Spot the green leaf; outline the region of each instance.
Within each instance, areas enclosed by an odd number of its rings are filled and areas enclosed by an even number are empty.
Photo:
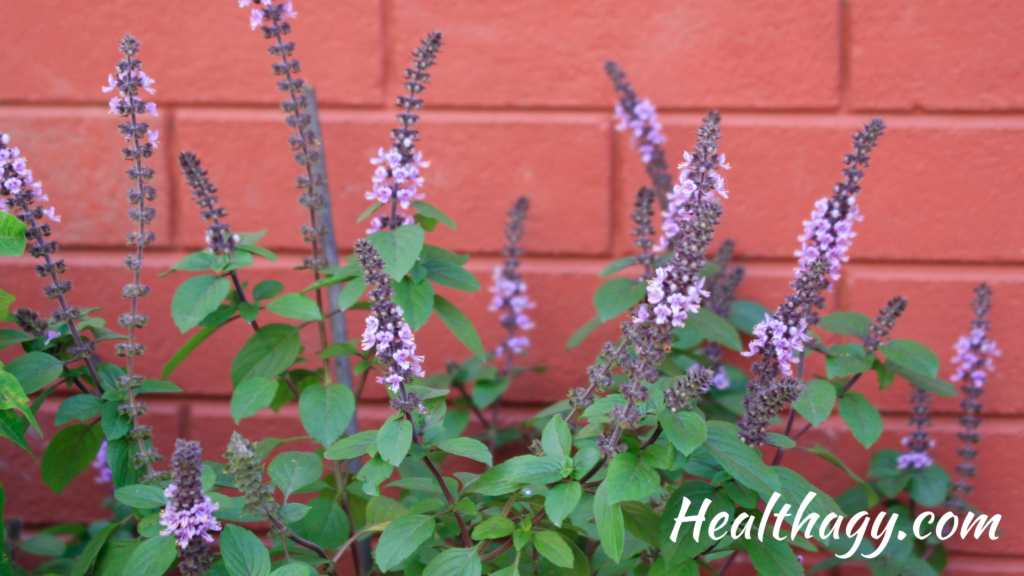
[[[573,481],[568,483],[560,483],[555,485],[549,492],[545,499],[544,506],[548,516],[555,526],[561,527],[563,520],[573,512],[578,504],[582,494],[582,487],[579,482]]]
[[[742,541],[742,545],[749,555],[751,563],[758,574],[764,576],[787,576],[804,573],[803,567],[788,543],[776,540],[768,535],[763,542],[753,539]]]
[[[274,280],[267,280],[259,283],[255,286],[252,293],[254,300],[259,301],[269,299],[274,297],[281,293],[284,289],[284,285],[280,281]]]
[[[386,422],[381,428],[377,438],[377,448],[381,458],[386,462],[397,467],[405,458],[411,446],[413,432],[411,423],[404,419],[395,419],[394,417]]]
[[[694,539],[695,522],[682,522],[673,542],[672,535],[675,528],[675,519],[681,510],[684,498],[689,499],[690,503],[686,511],[687,516],[697,515],[705,500],[711,500],[705,519],[707,523],[722,511],[733,515],[734,506],[723,491],[717,491],[709,484],[697,481],[688,481],[672,493],[665,507],[665,512],[661,517],[659,528],[659,547],[669,567],[682,565],[712,547],[716,542],[712,539],[706,522]]]
[[[615,504],[626,501],[642,501],[656,491],[660,484],[660,477],[657,472],[635,454],[628,452],[623,452],[614,457],[611,461],[607,475],[603,485],[607,485],[607,504]]]
[[[372,214],[378,209],[384,205],[380,202],[376,202],[369,207],[357,218],[356,223],[362,222],[364,220]]]
[[[832,346],[829,350],[829,355],[826,360],[827,377],[833,379],[862,373],[871,369],[873,365],[873,357],[868,357],[863,346],[857,342]]]
[[[737,351],[741,349],[742,343],[738,332],[730,323],[707,308],[700,308],[697,314],[691,314],[686,321],[686,327],[695,330],[702,340],[706,340],[718,343]]]
[[[270,576],[316,576],[313,568],[307,564],[301,563],[301,561],[293,560],[293,564],[286,564],[277,568],[270,573]]]
[[[359,355],[360,351],[358,347],[348,342],[338,343],[332,344],[320,352],[317,356],[321,359],[325,359],[337,356]]]
[[[719,421],[707,422],[708,439],[705,445],[709,451],[728,473],[740,483],[756,491],[766,500],[770,499],[770,495],[779,490],[779,481],[777,476],[768,466],[763,463],[761,453],[740,441],[738,437],[739,430],[735,424]]]
[[[625,502],[619,505],[623,512],[625,529],[630,533],[653,546],[659,546],[660,516],[647,505],[640,502]]]
[[[770,311],[763,306],[756,302],[744,300],[737,300],[732,303],[730,307],[730,313],[728,319],[731,324],[740,330],[747,334],[751,334],[755,326],[764,320],[766,314],[770,315]]]
[[[883,424],[882,419],[877,409],[861,394],[857,392],[848,392],[839,400],[839,413],[850,429],[856,439],[866,448],[870,448],[879,438],[883,430]]]
[[[294,327],[284,324],[271,324],[262,327],[249,339],[235,357],[231,367],[231,379],[234,384],[257,377],[276,377],[291,366],[297,358],[301,344],[298,331]]]
[[[281,520],[288,524],[297,522],[303,518],[309,511],[311,507],[295,502],[290,502],[280,507],[278,514]]]
[[[220,266],[220,262],[217,257],[209,251],[205,250],[193,253],[186,256],[180,260],[166,272],[162,273],[159,277],[165,277],[175,271],[196,272],[204,272],[218,270]]]
[[[409,278],[403,278],[402,280],[393,284],[394,289],[393,300],[404,310],[404,317],[412,330],[419,330],[428,320],[433,310],[435,293],[433,286],[427,281],[414,284]]]
[[[27,242],[25,235],[27,226],[11,213],[5,212],[0,212],[0,256],[15,257],[21,256],[25,251]]]
[[[272,262],[277,261],[277,255],[273,252],[265,248],[259,246],[248,244],[237,244],[237,248],[246,252],[260,256]],[[235,258],[237,258],[237,253]]]
[[[367,285],[362,277],[357,277],[349,281],[342,289],[339,294],[339,298],[338,305],[340,310],[347,310],[353,306],[363,295],[367,289]]]
[[[385,528],[374,551],[374,556],[381,571],[386,572],[402,564],[404,560],[416,551],[418,547],[433,535],[435,527],[435,520],[429,516],[417,514],[412,514],[395,519]]]
[[[481,576],[482,570],[481,561],[476,548],[454,548],[443,551],[427,564],[421,576]]]
[[[552,457],[559,460],[571,455],[572,435],[566,423],[558,414],[549,420],[542,433],[542,445],[545,455]]]
[[[646,283],[627,278],[614,278],[601,285],[596,292],[593,299],[594,306],[602,322],[610,320],[629,310],[646,296]]]
[[[533,534],[533,543],[539,553],[545,558],[557,566],[563,568],[573,568],[573,553],[561,535],[553,531],[541,531]]]
[[[89,467],[98,452],[103,440],[103,431],[100,425],[83,423],[70,425],[57,433],[47,447],[41,462],[41,475],[44,481],[54,492],[59,493],[77,476]]]
[[[474,276],[467,271],[458,264],[447,260],[435,260],[420,261],[427,271],[426,276],[427,279],[437,284],[463,291],[477,291],[481,288],[479,283]]]
[[[171,313],[174,323],[182,333],[187,332],[198,325],[209,314],[216,310],[227,297],[231,290],[231,281],[227,278],[210,275],[200,275],[188,279],[179,286],[174,295],[171,304]]]
[[[492,404],[507,390],[511,383],[511,379],[507,377],[496,380],[487,380],[477,381],[471,392],[471,400],[474,406],[481,409],[488,407]]]
[[[132,427],[132,423],[130,417],[126,414],[121,414],[119,410],[121,402],[117,401],[106,401],[101,408],[102,417],[101,423],[104,436],[109,440],[115,440],[124,437]]]
[[[935,394],[942,397],[955,397],[958,393],[956,389],[950,383],[940,379],[927,376],[910,370],[900,365],[895,363],[891,359],[886,359],[883,366],[890,371],[900,376],[915,386],[921,389]]]
[[[793,470],[780,466],[772,466],[780,481],[780,494],[784,504],[789,504],[794,513],[799,509],[801,504],[810,492],[815,494],[804,514],[816,513],[823,520],[830,512],[840,516],[844,516],[842,509],[827,493],[815,487],[799,474]]]
[[[303,452],[292,451],[282,453],[275,458],[268,467],[268,474],[273,481],[282,491],[286,498],[300,489],[320,479],[323,474],[323,465],[321,459],[314,454]]]
[[[0,349],[8,347],[12,345],[33,340],[35,336],[26,333],[19,330],[11,329],[2,329],[0,332]]]
[[[621,559],[624,548],[625,534],[623,514],[619,505],[608,501],[607,482],[602,482],[595,494],[593,502],[593,511],[600,542],[609,558],[618,563]]]
[[[836,312],[823,316],[819,321],[818,326],[823,329],[834,334],[853,336],[862,339],[868,336],[872,326],[872,322],[870,318],[860,313],[848,312]]]
[[[256,535],[245,529],[233,524],[227,524],[219,539],[224,562],[230,576],[267,576],[270,572],[271,565],[269,553],[267,549]],[[147,572],[132,572],[132,574],[150,574]]]
[[[580,344],[591,334],[602,325],[602,321],[600,317],[594,317],[572,334],[566,345],[566,351],[576,347]]]
[[[30,554],[35,556],[46,557],[58,557],[63,555],[67,549],[66,543],[54,535],[47,533],[41,533],[33,537],[27,539],[16,544],[17,547]]]
[[[628,256],[616,260],[610,263],[598,273],[598,277],[602,278],[607,277],[626,269],[636,264],[636,256]]]
[[[707,440],[707,427],[703,415],[694,410],[675,412],[664,408],[658,415],[658,420],[666,437],[679,451],[688,456]]]
[[[237,425],[244,418],[252,416],[260,410],[269,407],[277,394],[279,384],[277,380],[267,377],[258,377],[241,382],[235,389],[231,399],[230,406],[232,417]]]
[[[796,448],[796,442],[787,436],[781,434],[769,432],[767,436],[766,444],[785,449]]]
[[[909,340],[896,340],[879,345],[879,351],[885,355],[886,359],[912,372],[933,378],[937,377],[940,364],[936,355],[927,347],[917,342]]]
[[[435,295],[434,302],[434,310],[455,337],[471,352],[479,358],[485,358],[486,354],[479,336],[475,328],[466,316],[448,300],[439,295]]]
[[[355,399],[351,389],[344,385],[337,384],[326,386],[313,385],[307,387],[302,391],[299,403],[300,418],[306,431],[325,447],[331,446],[346,430],[355,410]]]
[[[298,535],[318,544],[325,549],[334,549],[340,547],[350,536],[350,525],[345,511],[330,498],[316,498],[307,503],[311,509],[300,522],[292,526]]]
[[[167,499],[163,494],[163,490],[156,486],[137,484],[116,489],[113,496],[121,503],[131,507],[144,510],[155,508],[161,508],[166,504]]]
[[[815,427],[819,426],[831,414],[836,402],[836,390],[832,384],[823,380],[811,380],[805,384],[805,388],[796,401],[792,403],[792,407]]]
[[[66,398],[62,403],[58,409],[56,416],[56,425],[61,426],[75,420],[86,421],[99,415],[102,404],[102,400],[91,394],[80,394]]]
[[[465,265],[469,259],[469,255],[461,255],[439,247],[427,244],[424,244],[420,257],[421,261],[434,260],[446,260],[461,265]]]
[[[504,516],[495,516],[486,520],[475,526],[472,532],[472,540],[498,539],[511,535],[515,531],[516,527],[512,520]]]
[[[422,201],[415,201],[411,203],[412,207],[416,209],[418,213],[430,218],[432,218],[444,224],[453,230],[458,228],[456,222],[448,216],[430,204]]]
[[[161,575],[171,567],[177,558],[177,551],[176,540],[171,536],[159,536],[144,541],[133,551],[124,568],[124,575]]]
[[[14,410],[0,410],[0,437],[8,438],[18,446],[32,454],[25,440],[24,435],[26,428],[22,420]],[[0,374],[1,379],[3,374]]]
[[[119,522],[109,524],[94,535],[89,541],[77,559],[69,576],[84,576],[89,572],[103,548],[106,544],[111,535],[122,527],[126,519]]]
[[[290,293],[282,296],[270,302],[266,305],[266,309],[270,312],[286,318],[308,321],[315,321],[322,320],[322,314],[316,302],[312,299],[306,296],[294,293]]]
[[[376,443],[376,439],[378,434],[378,430],[368,430],[340,439],[328,448],[325,452],[324,457],[333,460],[346,460],[359,457],[367,453],[367,448],[371,445]]]
[[[193,336],[175,353],[165,366],[160,376],[166,379],[181,363],[190,353],[196,349],[199,345],[220,328],[220,326],[208,327],[202,329]]]
[[[920,469],[913,470],[909,489],[911,498],[920,505],[928,507],[937,507],[942,505],[949,492],[950,479],[947,473],[941,466],[933,465]]]
[[[24,418],[28,420],[42,437],[42,432],[38,425],[35,418],[33,409],[29,406],[27,397],[21,386],[15,377],[11,374],[0,369],[0,410],[5,410],[11,408],[18,410]],[[12,423],[4,427],[13,429],[15,425],[20,429],[21,425],[19,419],[17,424]],[[24,430],[16,435],[22,435]]]
[[[375,247],[378,253],[385,263],[387,272],[397,281],[406,275],[419,258],[424,242],[424,229],[417,225],[405,225],[393,230],[382,230],[369,235],[366,239]]]
[[[437,444],[437,448],[445,452],[480,462],[490,466],[492,465],[492,456],[489,449],[481,442],[472,438],[462,437],[458,437]]]
[[[16,300],[15,296],[4,291],[5,290],[0,289],[0,321],[5,322],[11,321],[11,317],[9,311],[10,307]]]
[[[43,388],[59,378],[63,370],[63,364],[58,358],[42,352],[29,352],[9,362],[4,369],[16,378],[25,394],[31,394]]]
[[[251,323],[257,320],[259,312],[261,309],[261,305],[257,302],[246,302],[238,304],[238,313],[245,322]]]
[[[97,557],[93,574],[95,576],[123,576],[125,567],[130,557],[141,544],[139,540],[114,539],[104,546]]]

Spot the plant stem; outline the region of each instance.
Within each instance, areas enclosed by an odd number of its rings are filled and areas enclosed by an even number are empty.
[[[421,458],[433,475],[440,486],[442,491],[452,510],[460,528],[464,547],[469,548],[472,544],[468,530],[460,514],[456,508],[456,503],[442,476],[434,464],[429,458],[429,452]],[[403,412],[405,418],[412,424],[413,430],[413,441],[417,444],[423,445],[411,415],[407,412]],[[401,390],[403,397],[405,394],[404,385]]]
[[[478,418],[485,429],[490,429],[491,427],[486,418],[482,413],[475,405],[472,401],[471,397],[462,384],[453,382],[453,384],[456,388],[467,401],[471,409]],[[500,396],[498,400],[500,402]]]

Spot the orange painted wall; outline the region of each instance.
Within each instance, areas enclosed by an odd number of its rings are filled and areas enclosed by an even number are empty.
[[[550,366],[546,374],[524,376],[509,393],[508,419],[525,417],[585,380],[585,369],[614,325],[567,355],[562,351],[569,335],[593,315],[590,300],[603,264],[631,251],[629,211],[635,189],[646,180],[637,156],[610,118],[614,95],[601,64],[614,57],[662,113],[670,165],[678,162],[706,108],[722,109],[722,150],[728,154],[730,196],[718,238],[734,238],[749,275],[740,292],[773,308],[786,294],[799,233],[815,199],[830,193],[855,128],[878,114],[890,125],[867,170],[852,258],[830,300],[830,309],[873,313],[896,293],[911,301],[896,335],[921,340],[938,352],[949,377],[953,341],[968,328],[972,285],[984,280],[994,287],[993,335],[1005,351],[986,395],[975,504],[1004,516],[1000,541],[954,544],[950,574],[1024,574],[1024,489],[1017,458],[1024,435],[1024,366],[1019,357],[1024,319],[1024,161],[1024,4],[1013,0],[650,0],[642,3],[613,0],[296,0],[295,54],[320,97],[327,163],[342,251],[364,232],[353,220],[367,205],[363,197],[373,171],[368,159],[386,143],[409,52],[428,29],[442,29],[447,41],[425,95],[421,149],[433,165],[425,171],[427,199],[459,221],[458,233],[443,230],[431,237],[439,245],[473,254],[469,267],[484,285],[499,258],[504,215],[513,198],[526,193],[533,201],[525,243],[528,254],[523,270],[538,305],[531,361]],[[115,119],[107,114],[102,86],[118,58],[116,41],[128,31],[142,39],[145,68],[156,80],[161,146],[154,160],[158,241],[147,255],[144,279],[155,291],[142,305],[154,325],[141,333],[150,350],[140,363],[153,378],[184,340],[169,321],[169,301],[182,276],[156,277],[184,254],[203,245],[202,224],[173,158],[184,147],[200,154],[238,231],[272,228],[265,244],[284,256],[245,273],[251,283],[274,276],[295,290],[308,282],[306,274],[290,271],[304,252],[297,228],[305,218],[292,184],[298,167],[290,160],[265,39],[249,30],[247,13],[230,0],[60,2],[36,0],[3,3],[4,57],[0,59],[0,127],[26,155],[65,221],[53,228],[74,281],[73,304],[100,307],[111,325],[125,306],[118,294],[130,276],[122,266],[126,180]],[[174,374],[185,395],[151,401],[149,417],[166,455],[175,435],[201,439],[212,457],[219,454],[234,426],[228,411],[230,359],[249,331],[238,324],[223,330]],[[0,478],[8,491],[9,512],[37,524],[98,518],[101,490],[83,477],[58,498],[41,486],[32,461],[5,445],[0,451]],[[29,258],[0,261],[1,284],[22,302],[48,311]],[[883,394],[869,394],[887,416],[883,446],[897,447],[905,426],[909,387],[902,382]],[[419,334],[431,370],[467,354],[434,319]],[[933,403],[939,462],[954,464],[957,400]],[[480,294],[449,294],[472,317],[489,347],[501,333]],[[841,425],[826,426],[816,437],[866,472],[867,458]],[[294,409],[275,417],[261,415],[240,426],[252,434],[293,435],[302,431]],[[794,457],[793,463],[828,488],[844,489],[846,480]],[[375,404],[360,413],[365,426],[388,414],[382,390],[370,390]]]

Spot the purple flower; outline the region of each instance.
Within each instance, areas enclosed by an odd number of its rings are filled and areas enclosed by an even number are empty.
[[[183,576],[197,576],[205,573],[213,562],[207,545],[215,540],[210,532],[221,530],[221,524],[212,516],[219,506],[203,493],[201,478],[203,467],[199,442],[178,439],[171,461],[173,474],[172,481],[164,491],[164,496],[170,499],[160,514],[160,524],[166,528],[159,533],[163,536],[174,535],[179,548],[178,554],[180,559],[179,569]]]
[[[377,157],[369,161],[376,167],[372,179],[372,190],[365,192],[365,199],[389,206],[387,215],[378,216],[373,219],[367,233],[371,234],[383,228],[392,229],[416,222],[413,218],[397,210],[399,206],[407,211],[414,201],[424,200],[425,196],[420,190],[424,183],[419,169],[429,167],[429,162],[423,160],[421,151],[416,150],[415,145],[419,132],[413,127],[420,117],[413,112],[423,107],[423,101],[420,97],[430,76],[427,72],[433,65],[441,45],[441,33],[432,31],[414,52],[413,67],[405,71],[407,95],[399,96],[397,104],[405,110],[397,116],[401,126],[391,132],[392,144],[388,150],[379,149]]]
[[[653,192],[658,198],[662,208],[666,208],[667,202],[666,197],[671,187],[671,178],[661,145],[665,143],[665,139],[655,106],[647,98],[641,101],[635,92],[631,83],[626,80],[626,75],[615,62],[609,61],[605,63],[605,68],[620,98],[615,107],[616,129],[620,131],[630,130],[632,134],[631,142],[638,150],[650,178]]]
[[[386,369],[386,375],[377,378],[377,382],[388,386],[390,392],[400,396],[392,401],[392,406],[399,410],[410,412],[419,410],[421,406],[419,397],[406,391],[405,386],[413,381],[413,376],[424,378],[425,374],[422,368],[423,356],[416,355],[416,345],[413,332],[403,317],[403,309],[392,301],[394,290],[391,284],[392,280],[375,248],[367,240],[360,239],[355,244],[355,253],[366,282],[370,289],[371,314],[367,319],[361,342],[363,350],[374,349],[377,357]]]
[[[523,250],[520,244],[524,230],[524,223],[529,207],[529,200],[525,197],[520,197],[514,204],[508,214],[508,221],[505,228],[507,244],[502,250],[507,259],[503,264],[495,267],[492,277],[493,283],[489,290],[494,295],[488,310],[494,312],[500,311],[499,321],[507,331],[507,337],[495,350],[496,357],[504,358],[506,352],[510,351],[514,354],[523,354],[530,344],[528,337],[515,335],[517,330],[532,330],[536,325],[524,311],[534,308],[535,304],[527,294],[527,285],[518,271]],[[511,368],[511,355],[504,366],[506,371]]]
[[[106,439],[104,439],[96,456],[90,466],[97,471],[97,475],[94,479],[95,484],[101,484],[112,483],[113,479],[112,472],[109,466],[107,455],[107,448],[108,444]]]

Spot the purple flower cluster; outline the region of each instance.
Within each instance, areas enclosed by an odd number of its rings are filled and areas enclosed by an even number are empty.
[[[964,445],[956,452],[964,461],[955,468],[961,477],[951,488],[952,495],[947,504],[953,510],[964,511],[967,507],[962,498],[974,490],[967,479],[976,475],[978,469],[973,463],[979,453],[973,445],[981,441],[977,429],[980,425],[980,413],[983,407],[980,401],[989,372],[994,370],[993,357],[1002,354],[994,341],[988,337],[992,290],[986,283],[975,287],[975,298],[972,303],[975,315],[969,334],[961,337],[955,346],[956,354],[952,361],[956,364],[956,372],[952,380],[962,382],[961,389],[965,397],[961,403],[963,413],[959,420],[964,429],[958,436]]]
[[[615,62],[609,61],[604,66],[619,96],[615,109],[615,117],[618,122],[616,129],[620,131],[628,130],[632,132],[632,143],[639,151],[654,190],[662,207],[666,206],[667,201],[666,197],[672,185],[664,153],[661,146],[666,140],[654,105],[647,98],[641,101],[635,92],[631,83],[627,81],[625,72],[621,70]]]
[[[618,346],[606,343],[596,364],[589,369],[591,389],[610,387],[614,381],[609,372],[612,365],[618,366],[626,378],[618,387],[626,402],[613,407],[607,417],[616,426],[611,433],[597,437],[597,448],[609,459],[626,448],[621,442],[623,430],[638,426],[644,414],[638,407],[651,397],[647,385],[659,378],[659,369],[673,340],[673,327],[682,327],[688,314],[698,310],[701,298],[708,294],[703,289],[704,279],[701,274],[716,226],[722,213],[721,203],[714,195],[715,183],[709,176],[718,166],[719,114],[715,110],[707,115],[698,134],[698,141],[686,171],[695,191],[680,209],[690,215],[670,241],[671,256],[648,283],[646,302],[637,305],[631,320],[622,324],[623,342]],[[573,390],[569,395],[575,411],[591,402],[588,391]],[[695,393],[688,388],[689,392],[672,395],[666,392],[666,402],[676,402],[681,408],[682,397]],[[706,384],[710,377],[709,373],[697,379]]]
[[[299,203],[309,211],[309,223],[299,227],[304,241],[311,244],[311,256],[303,258],[303,265],[313,271],[315,279],[319,279],[320,273],[328,264],[326,257],[321,254],[320,239],[329,233],[328,226],[318,218],[318,214],[325,206],[325,199],[318,189],[326,184],[323,172],[313,168],[321,161],[320,141],[312,127],[312,117],[305,112],[311,100],[302,92],[305,83],[303,79],[296,77],[300,70],[300,62],[294,58],[295,44],[284,39],[292,30],[289,19],[295,19],[297,15],[290,2],[276,4],[271,0],[239,0],[240,7],[244,8],[254,4],[250,17],[250,24],[253,30],[260,29],[265,39],[274,41],[268,49],[270,55],[280,60],[272,64],[273,75],[284,77],[277,82],[278,90],[287,94],[281,102],[281,110],[287,114],[286,123],[293,131],[288,140],[295,161],[305,169],[296,179],[296,187],[304,191],[298,197]],[[326,347],[326,334],[322,321],[320,327],[322,347]],[[317,290],[318,304],[321,295]]]
[[[915,386],[909,401],[913,404],[912,413],[909,423],[915,428],[912,432],[901,440],[902,445],[908,448],[908,452],[899,455],[897,459],[897,469],[901,470],[908,468],[921,469],[933,465],[933,460],[927,451],[935,447],[935,440],[931,438],[925,428],[931,425],[931,421],[928,415],[930,399],[929,393]]]
[[[214,540],[210,532],[221,530],[221,525],[212,515],[220,507],[203,493],[201,478],[203,467],[199,442],[178,439],[172,459],[172,481],[164,491],[164,496],[170,500],[160,514],[160,524],[166,528],[159,533],[163,536],[175,535],[179,549],[179,569],[183,576],[197,576],[205,573],[212,563],[208,545]]]
[[[400,126],[391,131],[392,145],[386,153],[382,147],[378,152],[378,157],[370,160],[376,166],[373,178],[373,189],[365,194],[365,198],[389,207],[388,215],[374,217],[366,233],[370,234],[384,228],[393,229],[414,223],[413,217],[399,210],[399,206],[407,211],[413,201],[421,200],[425,197],[420,190],[424,183],[419,170],[430,165],[422,159],[422,152],[415,150],[419,132],[414,127],[420,117],[413,111],[422,109],[424,102],[420,96],[423,92],[430,77],[428,70],[434,65],[442,43],[442,33],[434,31],[428,34],[413,52],[412,68],[405,69],[406,82],[404,86],[408,93],[397,98],[397,105],[404,109],[397,116]]]
[[[520,197],[509,212],[509,221],[505,227],[508,244],[503,250],[506,259],[503,264],[495,267],[493,275],[493,284],[489,289],[493,296],[488,311],[495,312],[501,310],[500,321],[508,332],[508,338],[498,346],[495,352],[496,357],[502,358],[507,350],[514,354],[522,354],[531,345],[528,336],[515,334],[516,330],[531,330],[536,326],[525,311],[535,307],[535,303],[527,296],[527,286],[521,274],[517,271],[523,251],[519,245],[523,232],[523,224],[530,204],[526,197]]]
[[[412,201],[423,200],[425,196],[420,190],[424,183],[419,169],[429,167],[429,162],[422,160],[422,152],[417,151],[407,163],[398,148],[393,147],[387,153],[381,148],[378,152],[378,157],[371,159],[371,164],[376,166],[373,178],[373,190],[365,193],[365,198],[386,205],[394,200],[403,210],[409,210]],[[370,234],[383,228],[388,217],[377,216],[371,220],[371,224],[365,233]],[[415,222],[414,218],[396,209],[395,216],[399,225],[409,225]]]
[[[799,237],[801,248],[795,252],[801,268],[807,268],[822,255],[830,260],[830,275],[833,281],[838,280],[841,265],[849,260],[847,253],[856,234],[852,231],[853,223],[861,220],[856,197],[860,190],[859,182],[864,174],[860,168],[869,166],[869,153],[876,143],[878,137],[884,133],[884,124],[880,118],[875,118],[854,135],[854,151],[846,155],[844,162],[847,166],[843,171],[846,181],[837,183],[831,197],[823,198],[816,202],[810,220],[804,222],[804,234]]]
[[[377,382],[388,386],[389,390],[399,396],[391,402],[395,410],[424,412],[424,408],[416,395],[405,391],[405,385],[411,383],[413,376],[426,377],[421,365],[424,360],[424,356],[417,356],[414,333],[403,317],[404,310],[392,301],[394,290],[391,284],[391,278],[385,269],[385,264],[371,243],[361,238],[355,243],[354,250],[367,285],[372,287],[368,293],[371,313],[366,320],[366,327],[362,335],[361,346],[364,351],[374,349],[377,357],[387,370],[387,374],[377,378]]]
[[[0,211],[10,212],[17,199],[27,194],[36,202],[48,202],[50,198],[42,192],[42,182],[35,180],[32,170],[28,168],[27,158],[21,155],[19,147],[9,147],[10,139],[9,134],[0,134],[0,174],[2,172],[0,198]],[[55,212],[55,207],[51,206],[47,208],[41,208],[39,212],[55,222],[60,222],[60,217]]]
[[[727,200],[728,196],[723,176],[717,170],[728,170],[732,167],[726,162],[725,154],[717,155],[712,162],[702,162],[698,165],[696,156],[684,151],[684,161],[678,166],[681,170],[679,182],[667,196],[667,208],[662,214],[662,235],[653,250],[660,252],[668,247],[670,239],[678,233],[683,223],[694,216],[686,208],[696,195],[702,195],[705,202],[717,193]],[[694,176],[696,176],[711,184],[698,190]]]

